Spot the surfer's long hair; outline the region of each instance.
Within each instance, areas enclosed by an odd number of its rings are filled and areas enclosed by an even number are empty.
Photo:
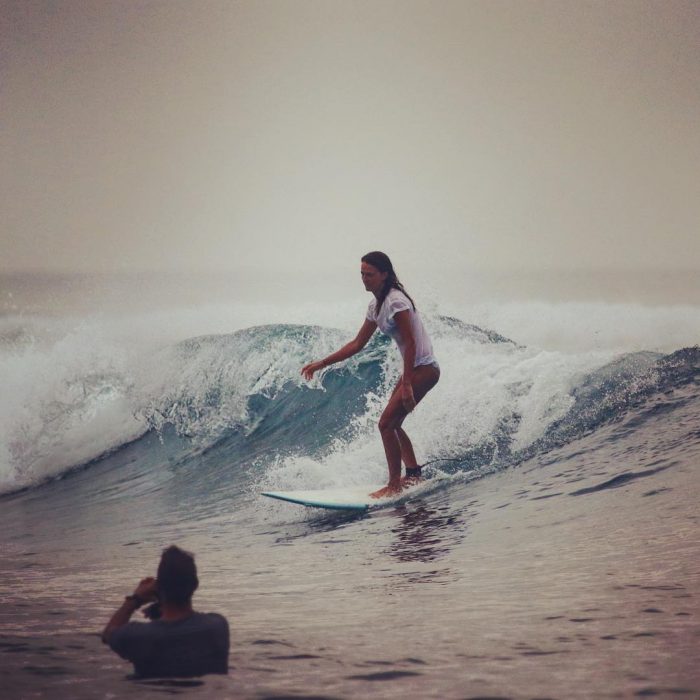
[[[373,251],[368,253],[361,258],[361,262],[371,265],[383,273],[387,273],[387,277],[377,299],[376,312],[378,314],[385,299],[389,292],[393,288],[399,290],[409,299],[415,312],[416,307],[414,302],[399,280],[394,269],[390,259],[385,253],[378,251]]]

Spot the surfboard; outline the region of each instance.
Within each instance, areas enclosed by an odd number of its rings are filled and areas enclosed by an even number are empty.
[[[406,490],[396,495],[378,499],[372,498],[370,494],[380,489],[383,485],[374,485],[372,486],[341,488],[322,490],[307,490],[268,492],[262,492],[263,496],[309,507],[337,510],[356,511],[365,511],[373,507],[384,506],[406,498]]]

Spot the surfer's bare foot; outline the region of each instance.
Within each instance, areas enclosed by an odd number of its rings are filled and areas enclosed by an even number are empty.
[[[419,476],[404,476],[401,481],[402,487],[406,488],[417,485],[424,480]]]
[[[370,498],[371,497],[376,499],[398,494],[402,492],[403,487],[400,481],[397,483],[390,483],[385,487],[377,491],[370,494]]]

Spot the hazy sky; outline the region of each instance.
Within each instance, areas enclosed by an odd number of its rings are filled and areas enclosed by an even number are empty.
[[[563,0],[363,1],[69,0],[0,0],[2,15],[0,54],[1,178],[0,270],[224,270],[266,264],[312,270],[319,265],[356,264],[359,254],[379,247],[409,265],[428,262],[466,268],[677,267],[700,270],[700,3],[696,1]]]

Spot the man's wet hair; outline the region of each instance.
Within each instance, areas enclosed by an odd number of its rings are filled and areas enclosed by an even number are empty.
[[[189,603],[199,584],[194,556],[176,546],[172,545],[163,551],[157,572],[158,589],[161,600],[177,605],[183,605]]]

